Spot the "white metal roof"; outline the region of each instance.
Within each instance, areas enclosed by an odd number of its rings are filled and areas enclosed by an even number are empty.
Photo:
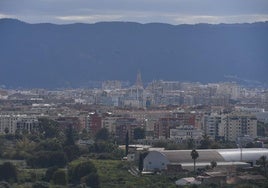
[[[216,161],[217,163],[220,162],[235,162],[242,161],[246,162],[251,161],[255,161],[259,159],[263,155],[268,157],[268,149],[264,148],[239,148],[235,149],[210,149],[196,150],[199,154],[199,156],[196,160],[197,163]],[[168,159],[170,163],[190,163],[193,161],[191,157],[191,151],[193,150],[165,150],[161,151],[157,151],[162,154]]]

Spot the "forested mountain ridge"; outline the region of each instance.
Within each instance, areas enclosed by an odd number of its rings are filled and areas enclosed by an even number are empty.
[[[264,82],[268,82],[267,72],[268,68],[268,22],[248,24],[224,24],[212,25],[208,24],[186,25],[173,25],[156,23],[144,24],[125,22],[103,22],[92,24],[71,24],[65,25],[45,24],[30,24],[11,19],[0,19],[0,84],[15,87],[43,87],[50,88],[70,86],[77,87],[84,85],[91,80],[127,80],[134,81],[138,70],[142,73],[143,80],[148,81],[156,79],[210,82],[220,81],[224,79],[224,75],[235,75],[239,77]]]

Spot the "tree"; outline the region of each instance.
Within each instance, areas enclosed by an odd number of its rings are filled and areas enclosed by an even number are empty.
[[[59,129],[59,125],[56,121],[45,118],[41,118],[38,120],[40,123],[39,128],[39,132],[46,138],[54,138],[58,137],[60,132]]]
[[[142,172],[143,170],[143,163],[144,159],[147,155],[149,153],[146,152],[144,153],[140,153],[139,156],[139,164],[138,168],[139,166],[139,171]]]
[[[57,185],[66,185],[67,183],[67,177],[65,171],[61,170],[58,170],[54,172],[53,177],[53,183]]]
[[[267,171],[267,162],[268,164],[267,157],[266,156],[262,156],[259,158],[260,159],[256,161],[256,164],[261,166],[264,170],[264,174],[266,177]]]
[[[62,146],[58,140],[56,139],[47,139],[43,141],[42,141],[36,146],[34,150],[37,152],[42,151],[61,151],[63,150]]]
[[[63,167],[66,165],[67,161],[67,160],[66,156],[64,152],[52,151],[39,151],[41,152],[36,152],[31,158],[27,159],[27,163],[29,166],[36,167],[45,168],[54,166]]]
[[[67,159],[69,162],[79,157],[80,153],[80,150],[78,146],[76,145],[68,145],[70,146],[65,146],[63,150],[66,155]]]
[[[52,166],[54,167],[49,167],[46,171],[44,179],[45,181],[50,182],[51,178],[52,179],[54,172],[55,172],[59,169],[58,168],[57,166]]]
[[[15,149],[16,153],[14,157],[13,155],[13,158],[18,159],[25,159],[31,156],[31,152],[32,153],[34,149],[36,144],[24,136],[22,139],[18,139],[16,143]]]
[[[126,156],[128,155],[129,145],[129,135],[128,131],[127,131],[125,139],[125,150],[126,154],[125,152]]]
[[[68,173],[70,182],[75,183],[79,183],[82,177],[86,176],[92,173],[97,173],[97,170],[94,164],[90,161],[84,161],[86,162],[82,162],[74,166],[70,166],[68,169]]]
[[[190,149],[194,148],[194,144],[195,146],[194,141],[191,137],[190,139],[187,140],[187,148]]]
[[[262,122],[258,121],[257,124],[257,136],[265,137],[266,133],[266,129],[267,125],[265,126],[266,125]]]
[[[254,142],[248,142],[250,143],[246,143],[245,148],[256,148]]]
[[[213,160],[213,161],[210,162],[210,165],[213,170],[217,165],[217,162]]]
[[[40,181],[42,182],[35,182],[32,186],[32,188],[49,188],[49,184],[46,182]]]
[[[5,134],[8,134],[9,132],[9,128],[7,126],[4,130]]]
[[[200,142],[200,149],[209,149],[211,145],[211,142],[209,136],[206,134],[205,133],[202,137],[202,140]]]
[[[140,139],[144,139],[145,137],[145,130],[143,128],[137,127],[139,128],[135,128],[134,131],[134,138],[135,140]]]
[[[109,138],[109,131],[105,128],[101,128],[96,134],[95,138],[96,140],[100,140],[107,141]]]
[[[194,172],[196,172],[196,160],[199,156],[199,154],[194,148],[191,152],[191,156],[194,162]]]
[[[117,146],[110,142],[99,141],[97,142],[96,142],[92,145],[89,147],[89,151],[91,152],[98,153],[112,153],[116,148],[117,150]]]
[[[8,182],[2,181],[0,181],[0,188],[11,188],[11,186]]]
[[[98,174],[96,173],[91,173],[81,178],[81,182],[86,184],[88,186],[94,188],[98,188],[100,187],[100,183]]]
[[[143,160],[141,152],[139,155],[139,164],[138,168],[139,166],[139,171],[142,172],[143,170]]]
[[[15,166],[10,162],[6,162],[1,165],[0,166],[0,181],[4,181],[2,180],[9,182],[16,182],[17,180],[17,170]]]
[[[68,126],[68,127],[65,131],[65,144],[64,142],[65,146],[67,146],[74,145],[75,143],[74,135],[74,131],[73,126]]]

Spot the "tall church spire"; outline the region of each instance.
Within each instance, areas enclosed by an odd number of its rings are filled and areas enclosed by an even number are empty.
[[[142,78],[141,77],[141,73],[142,72],[138,71],[136,81],[136,87],[142,89],[143,87]]]

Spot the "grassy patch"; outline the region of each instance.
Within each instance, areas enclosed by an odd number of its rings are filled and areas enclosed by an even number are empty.
[[[176,187],[173,178],[163,175],[157,175],[141,176],[137,177],[130,174],[128,171],[132,165],[132,164],[126,161],[112,160],[92,160],[92,161],[95,165],[98,171],[98,173],[100,177],[101,187],[104,188],[113,187],[117,188],[127,187],[131,188],[132,187]]]
[[[46,169],[20,169],[18,175],[18,177],[19,183],[32,182],[38,181],[42,181],[43,178],[46,172]]]

